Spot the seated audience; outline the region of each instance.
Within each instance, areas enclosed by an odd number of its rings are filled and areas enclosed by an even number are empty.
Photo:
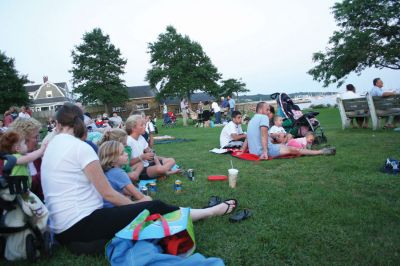
[[[292,135],[285,132],[287,131],[282,127],[283,122],[283,118],[280,116],[277,115],[273,117],[274,125],[268,130],[269,136],[274,142],[279,143],[286,143],[289,141],[288,140],[292,139]]]
[[[162,177],[180,172],[180,170],[178,169],[171,170],[175,164],[175,160],[172,158],[168,158],[157,156],[155,154],[150,148],[147,142],[142,135],[145,133],[145,122],[144,118],[140,115],[132,115],[127,119],[126,124],[126,131],[128,134],[127,144],[132,148],[132,154],[131,165],[136,163],[142,161],[144,165],[144,168],[139,178],[144,180],[147,179]]]
[[[348,99],[361,98],[361,97],[356,91],[355,87],[351,84],[347,84],[346,87],[346,92],[342,93],[340,96],[341,99]],[[357,117],[356,120],[359,128],[368,128],[368,117]],[[350,119],[350,125],[353,127],[351,128],[355,128],[353,118]],[[365,113],[368,113],[368,110],[365,110]],[[353,112],[352,115],[355,115],[355,112]],[[364,126],[363,124],[364,122]]]
[[[395,91],[383,91],[383,81],[379,78],[374,78],[373,83],[374,87],[371,89],[370,94],[372,96],[379,96],[384,97],[393,96],[397,94]],[[400,116],[389,116],[386,123],[385,128],[394,128],[396,123],[400,120]],[[378,116],[381,115],[386,115],[395,112],[400,112],[399,108],[393,108],[395,109],[382,111],[378,110],[377,111]]]
[[[119,142],[114,140],[110,140],[102,143],[99,149],[99,157],[100,163],[105,175],[113,189],[137,202],[143,201],[147,201],[152,200],[151,197],[142,194],[132,183],[129,177],[125,171],[120,168],[128,162],[128,154],[124,150],[123,144]],[[104,199],[104,207],[108,208],[111,207],[115,207],[112,203]]]
[[[241,148],[246,137],[246,133],[245,135],[241,127],[242,120],[242,116],[240,112],[238,111],[233,111],[232,116],[232,120],[227,124],[226,124],[221,132],[220,137],[220,147],[223,148],[229,148],[236,147]]]
[[[248,146],[250,153],[260,156],[260,159],[268,159],[269,156],[274,157],[286,155],[319,155],[323,154],[328,155],[334,155],[337,151],[333,148],[325,148],[321,150],[314,150],[300,149],[292,147],[287,146],[282,144],[273,144],[271,140],[268,136],[269,121],[268,116],[270,111],[270,107],[266,102],[261,102],[257,104],[256,113],[250,121],[247,130],[247,143],[244,144],[244,148]]]
[[[82,245],[100,242],[105,243],[114,237],[115,233],[123,228],[145,209],[149,210],[151,214],[157,213],[164,214],[178,209],[178,207],[156,200],[135,203],[112,188],[103,173],[98,157],[91,147],[80,140],[86,129],[83,120],[83,113],[78,107],[67,102],[58,111],[56,115],[58,135],[54,137],[47,147],[43,160],[42,169],[42,182],[46,205],[49,211],[50,227],[59,243],[70,248],[75,248],[75,252],[84,252],[88,250]],[[191,209],[190,214],[194,221],[231,212],[236,206],[235,200],[229,200],[210,208],[202,209]],[[117,207],[103,208],[103,199]],[[104,244],[98,249],[93,251],[99,253],[104,252]],[[144,123],[140,122],[140,127],[144,128]],[[76,243],[80,245],[78,249]]]
[[[101,140],[98,145],[101,146],[104,142],[113,140],[116,141],[120,142],[124,147],[124,152],[126,152],[128,156],[128,162],[121,166],[121,167],[128,175],[131,180],[131,181],[136,182],[139,180],[139,176],[142,171],[144,166],[142,162],[138,162],[132,165],[131,166],[132,152],[132,148],[128,145],[127,144],[127,139],[128,135],[127,135],[126,131],[116,128],[106,132],[105,132]]]

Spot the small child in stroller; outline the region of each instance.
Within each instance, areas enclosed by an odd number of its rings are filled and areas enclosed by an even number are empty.
[[[0,144],[1,158],[4,162],[3,174],[0,178],[0,197],[1,209],[0,235],[5,241],[4,257],[9,260],[27,259],[34,262],[38,256],[37,247],[40,247],[44,253],[50,254],[50,235],[47,231],[48,210],[38,197],[27,189],[31,184],[29,170],[27,164],[42,156],[46,147],[45,143],[39,150],[27,154],[27,147],[23,138],[17,132],[9,131],[0,136]],[[12,156],[4,154],[13,154]]]

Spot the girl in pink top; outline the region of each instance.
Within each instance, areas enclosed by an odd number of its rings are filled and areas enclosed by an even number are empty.
[[[315,137],[313,132],[307,132],[305,136],[306,137],[292,139],[288,141],[287,146],[289,146],[302,149],[310,149],[312,144],[314,141]]]

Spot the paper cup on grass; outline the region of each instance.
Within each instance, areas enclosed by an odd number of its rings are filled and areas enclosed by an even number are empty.
[[[230,168],[232,169],[228,169],[229,181],[229,187],[234,188],[236,187],[237,180],[238,174],[239,171],[236,169]]]

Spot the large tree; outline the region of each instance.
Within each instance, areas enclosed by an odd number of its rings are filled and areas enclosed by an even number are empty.
[[[27,92],[24,87],[25,84],[29,82],[26,75],[19,75],[17,70],[15,69],[14,62],[14,58],[8,58],[4,53],[0,51],[0,112],[2,113],[9,109],[10,106],[18,106],[25,105],[29,104],[29,96]]]
[[[148,47],[151,57],[150,62],[152,66],[147,72],[146,79],[151,86],[159,90],[158,97],[161,98],[172,96],[187,97],[190,101],[190,95],[196,91],[203,91],[215,96],[219,95],[220,88],[217,82],[221,76],[218,72],[216,67],[212,63],[210,59],[205,53],[199,43],[190,40],[189,36],[183,36],[177,33],[176,29],[172,26],[168,26],[165,33],[160,34],[156,42],[150,43]]]
[[[121,57],[121,51],[112,44],[108,35],[103,34],[102,29],[96,28],[90,32],[85,33],[83,37],[83,43],[75,47],[72,52],[73,66],[71,71],[73,78],[74,93],[79,94],[79,100],[86,104],[91,103],[103,103],[105,107],[105,111],[108,112],[111,105],[116,105],[121,104],[128,99],[126,87],[120,76],[124,74],[124,70],[127,60]]]
[[[314,80],[323,81],[324,87],[337,82],[340,87],[351,72],[360,73],[366,68],[370,67],[395,69],[400,70],[400,0],[345,0],[334,4],[333,9],[335,19],[339,28],[329,40],[329,45],[324,52],[318,52],[313,54],[313,61],[318,64],[308,72],[313,76]]]
[[[223,79],[221,88],[222,90],[222,96],[232,95],[236,92],[237,100],[239,99],[239,93],[243,93],[248,92],[250,91],[246,88],[246,83],[245,83],[240,80],[237,80],[232,78],[230,79],[224,80]]]

